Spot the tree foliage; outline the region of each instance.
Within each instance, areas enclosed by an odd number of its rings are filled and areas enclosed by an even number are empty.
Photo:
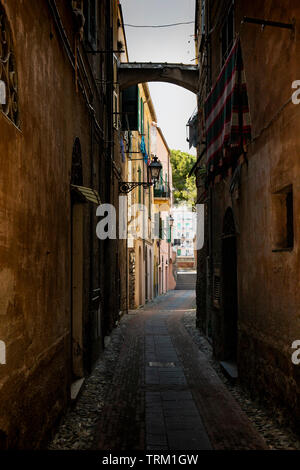
[[[174,201],[175,204],[186,203],[193,206],[195,205],[196,195],[197,192],[196,187],[195,175],[188,177],[190,171],[196,161],[196,156],[177,150],[171,150],[171,159],[174,193],[173,191]]]

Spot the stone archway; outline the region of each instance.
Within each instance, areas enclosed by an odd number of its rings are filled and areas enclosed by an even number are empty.
[[[237,280],[237,256],[236,233],[233,211],[229,207],[224,215],[222,242],[222,300],[224,319],[223,323],[224,353],[224,359],[236,362],[237,358],[238,332],[238,303]]]
[[[171,83],[182,87],[194,93],[198,92],[199,69],[197,65],[174,64],[168,63],[138,63],[120,63],[118,66],[118,77],[120,88],[121,90],[140,83],[158,81]]]

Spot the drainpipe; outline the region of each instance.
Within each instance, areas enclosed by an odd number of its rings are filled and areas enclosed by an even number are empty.
[[[92,319],[93,311],[93,307],[92,303],[94,283],[93,284],[94,274],[94,258],[93,254],[94,248],[94,206],[90,204],[90,226],[89,261],[89,274],[90,278],[89,287],[89,300],[88,305],[89,327],[89,343],[87,346],[87,353],[89,357],[88,370],[91,371],[92,363],[92,351],[93,331],[91,331],[91,325],[93,325]],[[93,172],[94,158],[93,151],[94,153],[93,132],[93,121],[91,116],[90,118],[90,187],[93,188]]]
[[[106,69],[107,81],[108,81],[106,90],[107,102],[107,111],[106,115],[107,121],[107,127],[105,155],[106,159],[105,164],[105,203],[110,203],[111,199],[112,165],[111,153],[112,147],[112,138],[113,134],[112,129],[112,109],[113,85],[112,54],[106,54]],[[112,261],[110,256],[111,252],[109,239],[103,240],[104,247],[103,251],[104,255],[105,271],[107,274],[104,278],[103,306],[102,327],[103,334],[102,339],[104,348],[104,336],[108,334],[110,316],[111,304],[109,293],[111,290],[112,281],[111,268]],[[106,0],[106,50],[112,50],[111,6],[111,0]]]

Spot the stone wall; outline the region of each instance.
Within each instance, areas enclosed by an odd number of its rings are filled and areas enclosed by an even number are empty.
[[[49,6],[55,3],[44,0],[37,2],[12,0],[0,3],[4,7],[11,28],[18,85],[19,128],[0,111],[0,162],[2,177],[0,184],[1,238],[0,269],[0,339],[6,343],[6,364],[0,364],[0,447],[5,448],[37,448],[42,446],[51,430],[70,400],[70,384],[73,379],[71,361],[71,178],[73,145],[77,137],[81,144],[83,185],[97,189],[105,202],[111,176],[104,142],[109,140],[103,133],[106,127],[103,95],[99,97],[99,91],[92,77],[92,69],[101,67],[96,56],[88,66],[87,57],[82,55],[86,70],[86,77],[79,68],[77,93],[72,59],[74,40],[74,19],[70,2],[57,0],[56,4],[71,48],[61,40],[58,18]],[[102,347],[102,339],[94,328],[94,308],[91,303],[95,288],[101,288],[101,312],[105,311],[103,301],[106,292],[104,280],[111,278],[113,274],[106,264],[107,252],[96,236],[96,206],[85,203],[83,209],[83,357],[85,374],[90,370]],[[106,40],[105,24],[106,18],[104,10],[99,17],[99,43]],[[97,124],[91,113],[90,101],[97,96],[93,103]],[[103,79],[108,66],[103,59]]]
[[[242,16],[265,18],[271,20],[288,22],[293,18],[300,18],[300,2],[276,0],[263,2],[255,1],[249,3],[238,1],[235,8],[235,26],[240,35],[252,125],[252,141],[247,154],[247,163],[243,164],[236,191],[231,195],[229,191],[230,175],[225,182],[214,184],[212,200],[208,200],[208,208],[212,214],[209,218],[209,251],[212,273],[220,272],[220,303],[218,307],[214,303],[214,286],[211,282],[209,297],[212,301],[212,310],[206,303],[206,315],[204,311],[204,251],[198,254],[198,268],[197,299],[199,326],[205,330],[208,318],[211,313],[214,353],[219,360],[227,356],[224,338],[227,326],[227,319],[224,311],[225,281],[223,274],[224,264],[222,251],[224,230],[224,220],[227,209],[231,208],[234,213],[237,259],[238,307],[238,348],[237,361],[240,380],[256,395],[267,400],[274,410],[280,410],[296,425],[299,420],[299,399],[300,393],[299,366],[294,366],[291,361],[291,346],[293,341],[300,338],[299,309],[300,302],[299,283],[299,178],[300,174],[299,155],[300,142],[298,106],[291,103],[292,82],[297,79],[297,58],[300,53],[300,39],[288,30],[267,27],[262,33],[259,26],[245,24],[240,27]],[[279,214],[275,199],[290,186],[293,190],[294,228],[293,247],[277,246],[281,236],[278,231],[286,227],[285,213]],[[211,78],[213,85],[220,70],[220,32],[217,27],[211,38]],[[213,25],[218,13],[213,7],[209,29]],[[225,2],[218,7],[225,12]]]

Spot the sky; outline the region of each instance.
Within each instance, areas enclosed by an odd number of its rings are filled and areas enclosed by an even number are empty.
[[[136,28],[125,26],[129,57],[130,62],[164,62],[194,64],[195,56],[194,35],[194,24],[164,28]],[[156,111],[159,126],[162,130],[170,148],[196,154],[195,148],[189,149],[189,145],[186,141],[186,124],[196,107],[196,95],[186,89],[172,84],[159,82],[151,82],[149,86],[153,103]],[[158,25],[190,21],[194,22],[195,12],[195,0],[121,0],[124,20],[124,24],[141,25]]]

